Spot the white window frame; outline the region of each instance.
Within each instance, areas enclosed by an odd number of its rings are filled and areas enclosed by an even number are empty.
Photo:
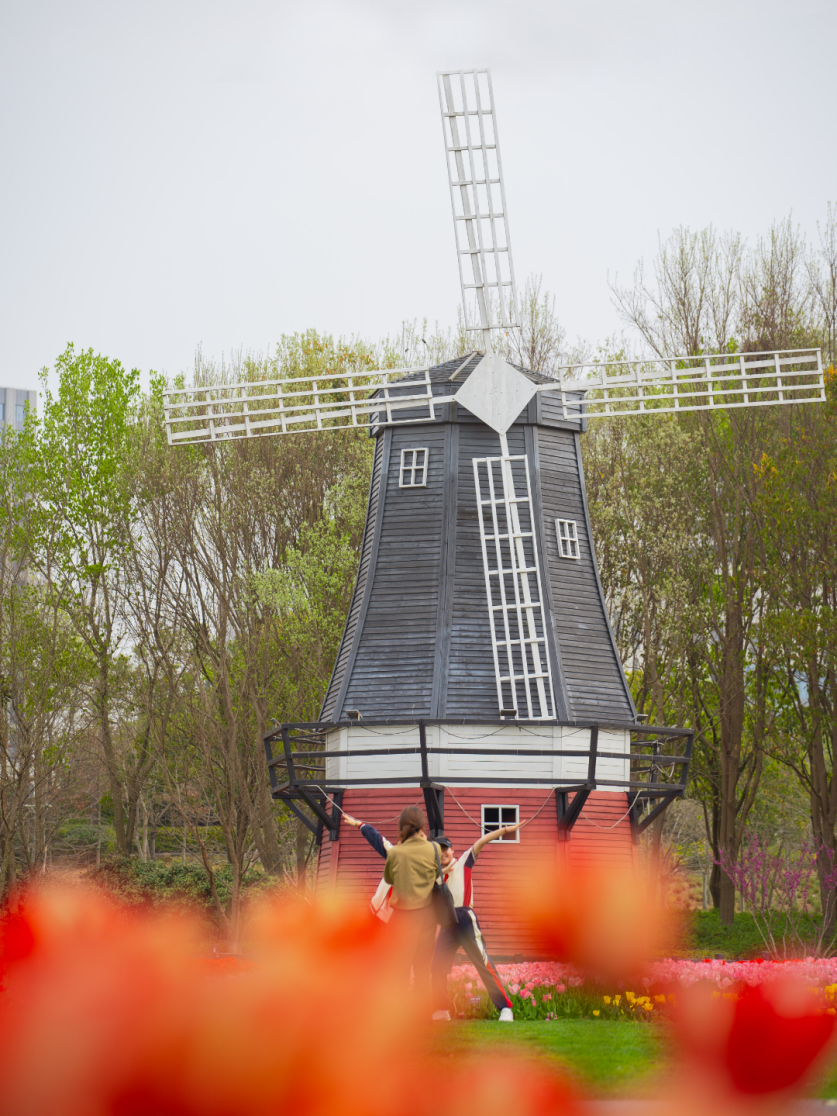
[[[560,557],[575,560],[580,559],[580,548],[577,527],[577,521],[562,519],[555,519],[556,533]],[[562,534],[562,527],[565,532]]]
[[[426,487],[429,456],[429,448],[424,447],[402,449],[399,477],[399,488],[405,488]],[[423,454],[422,464],[417,463],[418,454]]]
[[[481,835],[495,831],[492,823],[488,823],[492,826],[491,830],[486,828],[485,813],[486,809],[496,809],[500,811],[497,829],[504,824],[517,824],[520,820],[520,807],[516,804],[500,803],[490,804],[481,805]],[[520,830],[516,830],[513,834],[497,838],[495,843],[520,843]],[[503,819],[503,810],[514,811],[513,820]]]

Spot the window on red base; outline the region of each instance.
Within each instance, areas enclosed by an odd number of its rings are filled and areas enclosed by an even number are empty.
[[[519,806],[513,805],[497,804],[499,805],[482,805],[482,835],[495,831],[502,826],[516,824],[519,820]],[[519,843],[519,830],[511,834],[498,837],[498,843]]]

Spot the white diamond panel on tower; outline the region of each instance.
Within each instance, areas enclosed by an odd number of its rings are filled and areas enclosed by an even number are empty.
[[[494,353],[489,353],[482,358],[455,396],[457,403],[501,435],[507,432],[536,393],[538,385]]]
[[[492,329],[507,329],[519,325],[516,291],[506,212],[506,205],[490,71],[486,70],[446,71],[437,74],[461,286],[466,330],[482,332],[488,350]]]

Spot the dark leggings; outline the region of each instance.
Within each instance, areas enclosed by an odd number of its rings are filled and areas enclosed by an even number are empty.
[[[470,907],[458,907],[457,912],[457,926],[440,928],[432,963],[433,1010],[447,1010],[449,1006],[447,987],[447,981],[457,949],[460,945],[474,966],[495,1007],[501,1009],[512,1006],[496,968],[487,953],[476,916]]]

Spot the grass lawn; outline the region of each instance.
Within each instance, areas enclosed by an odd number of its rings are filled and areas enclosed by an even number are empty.
[[[626,1021],[571,1019],[547,1022],[516,1022],[510,1025],[491,1021],[458,1021],[439,1025],[434,1045],[440,1056],[454,1056],[490,1047],[500,1050],[517,1051],[552,1062],[570,1074],[584,1092],[597,1096],[623,1097],[652,1095],[657,1091],[667,1068],[667,1043],[664,1030],[656,1025]],[[830,1064],[813,1094],[821,1098],[837,1098],[837,1059]]]
[[[491,1021],[458,1021],[440,1025],[434,1045],[440,1054],[453,1056],[491,1046],[503,1050],[516,1050],[558,1064],[574,1078],[584,1090],[599,1095],[640,1095],[652,1092],[665,1068],[665,1042],[657,1026],[629,1021],[570,1019],[546,1022],[516,1022],[510,1025]]]

